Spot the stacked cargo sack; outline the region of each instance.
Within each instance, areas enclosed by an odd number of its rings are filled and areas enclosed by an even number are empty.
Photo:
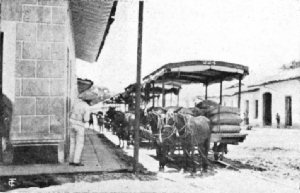
[[[211,108],[212,109],[216,107],[220,105],[219,104],[213,101],[209,100],[205,100],[203,101],[199,102],[201,103],[196,104],[194,108],[195,108],[199,109],[199,113],[200,112],[198,116],[199,116],[199,115],[208,117],[207,115]]]
[[[234,107],[222,106],[219,105],[209,109],[207,113],[208,118],[210,119],[213,125],[212,132],[215,133],[239,133],[241,130],[240,124],[242,120],[240,116],[239,109]]]

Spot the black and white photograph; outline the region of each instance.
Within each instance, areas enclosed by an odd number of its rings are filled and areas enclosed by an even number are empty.
[[[0,0],[0,192],[11,193],[228,193],[300,193],[300,0]]]

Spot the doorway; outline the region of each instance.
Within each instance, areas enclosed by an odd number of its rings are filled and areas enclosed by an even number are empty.
[[[285,125],[288,126],[292,126],[292,100],[291,96],[286,96],[285,99]]]
[[[267,126],[271,126],[272,124],[272,94],[268,92],[269,93],[264,93],[263,96],[263,125]]]

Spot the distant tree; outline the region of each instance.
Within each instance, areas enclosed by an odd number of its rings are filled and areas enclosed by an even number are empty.
[[[105,100],[111,97],[112,97],[112,93],[110,92],[108,88],[104,87],[100,87],[95,85],[94,84],[91,88],[82,94],[81,98],[86,101],[90,104],[93,105]]]
[[[284,70],[288,70],[298,68],[300,67],[300,61],[294,61],[296,60],[292,61],[291,63],[287,64],[283,64],[280,69]]]

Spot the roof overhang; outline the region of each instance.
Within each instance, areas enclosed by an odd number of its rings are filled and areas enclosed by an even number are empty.
[[[110,27],[114,20],[115,10],[116,12],[117,1],[111,0],[96,0],[92,1],[80,0],[70,1],[70,8],[72,16],[72,20],[74,33],[76,58],[78,58],[88,62],[96,62],[104,45],[105,40],[110,28]]]
[[[249,88],[240,92],[242,93],[240,94],[249,93],[256,92],[260,90],[260,88],[255,88],[251,89]],[[238,95],[238,92],[236,92],[232,95]]]
[[[267,85],[277,83],[286,81],[295,80],[300,80],[300,76],[295,76],[297,77],[285,78],[287,79],[272,80],[266,81],[258,84],[254,84],[248,86],[250,87],[264,86]]]

